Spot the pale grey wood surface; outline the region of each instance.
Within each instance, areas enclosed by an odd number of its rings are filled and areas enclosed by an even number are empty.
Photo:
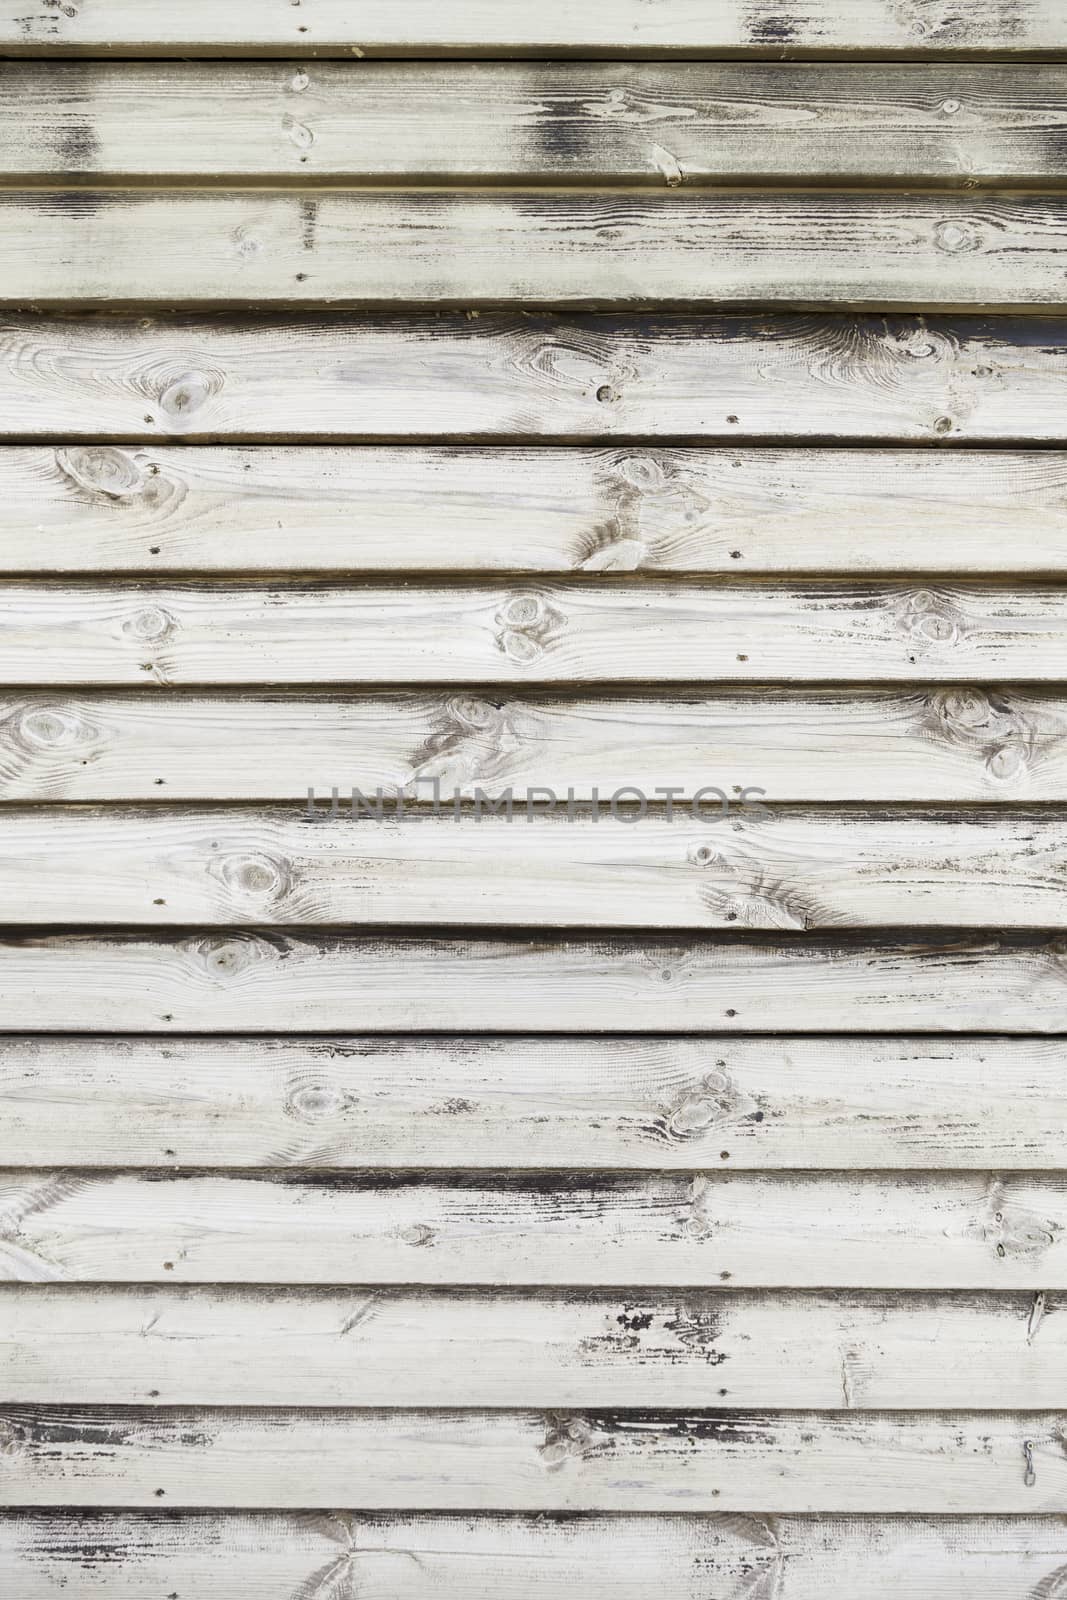
[[[0,900],[23,924],[61,926],[74,906],[81,926],[335,926],[384,925],[525,926],[531,929],[618,928],[812,931],[838,928],[1067,928],[1067,819],[1054,813],[989,809],[928,813],[769,809],[760,817],[742,802],[725,812],[721,791],[696,803],[701,816],[637,814],[631,793],[606,813],[539,812],[533,803],[512,815],[416,812],[310,821],[298,806],[287,810],[131,808],[13,808],[0,812]]]
[[[524,305],[649,307],[659,304],[795,306],[851,305],[879,310],[1053,311],[1062,305],[1067,259],[1067,200],[1063,196],[786,192],[553,193],[305,191],[45,191],[0,191],[0,305],[100,309],[183,305],[238,309],[247,305],[462,308]]]
[[[678,52],[755,56],[816,55],[863,51],[921,56],[992,54],[997,57],[1067,49],[1067,26],[1054,0],[978,0],[964,9],[950,4],[867,0],[719,0],[713,7],[695,0],[668,0],[651,8],[640,0],[603,0],[579,10],[565,0],[528,1],[502,6],[494,0],[467,0],[463,6],[443,7],[435,0],[363,0],[354,14],[349,0],[306,0],[294,9],[291,0],[233,0],[223,8],[209,0],[183,0],[180,6],[146,8],[139,0],[81,0],[61,6],[35,0],[4,0],[0,13],[0,45],[6,53],[281,55],[327,53],[337,55],[568,55],[650,55]]]
[[[984,678],[1058,682],[1067,677],[1067,586],[1048,583],[838,581],[620,584],[598,575],[579,584],[515,582],[509,585],[351,585],[342,581],[258,583],[7,582],[0,584],[0,685],[283,685],[748,682],[752,681],[965,683]]]
[[[1043,1169],[1060,1169],[1067,1136],[1067,1097],[1061,1041],[967,1037],[747,1038],[711,1034],[705,1037],[450,1037],[297,1036],[262,1039],[44,1036],[0,1038],[0,1164],[10,1168],[55,1165],[76,1168],[460,1169],[541,1168],[683,1170],[703,1165],[734,1169]]]
[[[976,935],[857,937],[732,937],[666,936],[531,938],[528,929],[505,937],[452,937],[221,931],[154,936],[148,932],[8,934],[0,938],[0,979],[6,1029],[25,1032],[92,1031],[119,1033],[366,1031],[618,1032],[824,1033],[951,1032],[1022,1035],[1067,1033],[1067,946],[1061,937]]]
[[[915,1173],[865,1176],[723,1173],[721,1152],[707,1153],[717,1169],[670,1175],[574,1174],[409,1176],[192,1174],[163,1177],[157,1172],[89,1175],[74,1171],[0,1171],[0,1279],[24,1283],[369,1284],[535,1287],[541,1284],[759,1288],[1067,1289],[1067,1179],[1056,1176]]]
[[[1067,572],[1067,457],[1057,451],[949,451],[624,448],[480,447],[122,447],[73,445],[0,448],[0,490],[6,514],[0,573],[350,572],[355,573],[790,573],[811,575],[889,573],[1063,575]]]
[[[1067,342],[1062,319],[1042,317],[857,316],[830,309],[810,314],[641,315],[453,314],[337,317],[318,309],[310,316],[172,317],[49,318],[5,313],[0,320],[0,433],[66,448],[73,441],[276,439],[560,439],[760,440],[1066,443],[1067,430]],[[121,495],[127,472],[104,459],[94,470]]]
[[[1067,1485],[1063,1440],[1067,1417],[1062,1413],[1024,1413],[598,1412],[485,1412],[213,1409],[6,1407],[0,1410],[0,1505],[131,1507],[246,1508],[544,1511],[930,1514],[1061,1513]],[[1036,1482],[1025,1483],[1028,1447]]]
[[[395,692],[209,693],[11,691],[0,699],[0,802],[286,800],[327,813],[336,788],[339,810],[350,808],[352,788],[451,804],[456,792],[499,798],[510,789],[520,810],[538,789],[604,804],[624,785],[635,785],[654,801],[657,787],[679,788],[682,804],[709,783],[732,795],[750,786],[775,801],[1067,802],[1067,699],[1058,691],[970,686],[923,687],[790,689],[772,685],[715,692],[626,695]]]
[[[8,1403],[210,1405],[391,1405],[402,1395],[406,1407],[700,1407],[852,1410],[1059,1409],[1064,1406],[1067,1323],[1060,1300],[1043,1294],[751,1293],[729,1290],[404,1290],[354,1285],[327,1289],[115,1287],[8,1284],[2,1294],[6,1314],[0,1335]]]
[[[1067,71],[1060,65],[813,65],[690,63],[358,62],[307,65],[246,61],[182,63],[10,63],[0,68],[0,182],[9,184],[131,182],[279,182],[596,184],[837,183],[1059,186],[1067,176]]]
[[[737,1516],[614,1517],[358,1516],[334,1511],[315,1517],[280,1514],[172,1516],[129,1513],[15,1513],[0,1518],[0,1557],[17,1582],[20,1600],[54,1600],[76,1580],[82,1594],[126,1600],[158,1600],[159,1595],[224,1593],[229,1600],[316,1600],[355,1589],[362,1600],[558,1600],[646,1600],[650,1590],[697,1597],[789,1594],[791,1600],[824,1600],[828,1592],[897,1600],[919,1572],[926,1600],[1030,1600],[1055,1591],[1067,1552],[1062,1517],[938,1518],[741,1517]]]

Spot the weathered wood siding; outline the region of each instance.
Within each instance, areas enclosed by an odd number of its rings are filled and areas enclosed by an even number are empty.
[[[1054,1600],[1067,1585],[1067,18],[1059,0],[595,0],[175,0],[0,0],[0,1593],[35,1600],[676,1600]]]

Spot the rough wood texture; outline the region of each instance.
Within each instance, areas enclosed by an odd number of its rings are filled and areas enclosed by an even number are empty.
[[[450,684],[816,681],[966,682],[983,677],[1058,681],[1067,676],[1067,586],[1035,583],[848,583],[620,584],[600,579],[574,584],[455,585],[386,587],[287,582],[271,590],[254,584],[0,583],[0,683],[7,685]]]
[[[5,1166],[280,1168],[468,1168],[689,1169],[701,1164],[735,1168],[1059,1169],[1067,1139],[1067,1096],[1061,1043],[1017,1039],[915,1038],[487,1038],[468,1035],[452,1038],[295,1037],[263,1040],[60,1037],[0,1039],[0,1162]]]
[[[694,803],[702,817],[627,814],[626,803],[602,813],[539,813],[532,804],[514,816],[411,812],[396,819],[327,817],[316,824],[298,811],[34,808],[0,811],[0,902],[10,923],[61,926],[75,906],[80,925],[225,926],[407,924],[548,928],[722,928],[801,931],[853,927],[1067,928],[1067,819],[1038,812],[865,813],[768,809],[762,818],[741,803],[725,814],[720,793]]]
[[[507,938],[352,937],[230,932],[215,934],[6,936],[0,940],[0,981],[6,1029],[14,1032],[103,1031],[118,1033],[369,1031],[617,1032],[711,1031],[716,1033],[943,1032],[1030,1034],[1067,1033],[1067,944],[1061,939],[944,936],[918,943],[902,938],[784,937],[772,942],[740,938],[576,938],[538,942],[520,934]]]
[[[1067,1392],[1067,1315],[1058,1299],[1043,1294],[931,1295],[634,1291],[624,1292],[411,1291],[354,1287],[318,1290],[150,1288],[10,1284],[4,1287],[0,1341],[7,1403],[210,1405],[391,1405],[402,1395],[406,1406],[802,1408],[834,1410],[1061,1409]]]
[[[1021,66],[745,65],[640,62],[626,65],[478,63],[326,63],[310,67],[237,61],[224,64],[10,64],[0,67],[0,182],[84,181],[308,182],[568,183],[677,185],[742,181],[821,183],[1059,185],[1067,178],[1067,75],[1062,67]]]
[[[0,698],[0,801],[293,801],[306,808],[309,789],[324,811],[335,788],[347,805],[353,787],[372,797],[380,786],[432,802],[435,780],[443,804],[456,792],[499,796],[510,787],[520,808],[540,788],[588,802],[595,787],[602,803],[628,783],[652,797],[656,786],[674,785],[687,797],[711,782],[733,795],[743,787],[761,788],[776,801],[1067,801],[1067,701],[1061,693],[964,686],[958,688],[795,690],[767,687],[701,696],[581,697],[456,694],[203,694],[13,692]]]
[[[669,0],[652,8],[641,0],[600,0],[586,8],[576,8],[566,0],[530,0],[501,7],[497,0],[466,0],[462,6],[441,6],[438,0],[362,0],[355,13],[349,0],[305,0],[294,8],[291,0],[233,0],[223,8],[209,0],[184,0],[180,6],[146,8],[141,0],[68,0],[4,0],[0,10],[0,48],[7,54],[283,55],[512,55],[736,54],[745,56],[818,55],[864,51],[912,56],[1007,55],[1063,51],[1067,46],[1067,25],[1055,0],[974,0],[965,8],[938,0],[721,0],[712,7],[697,0]]]
[[[1067,1178],[944,1176],[732,1175],[715,1172],[637,1177],[609,1174],[446,1176],[185,1175],[0,1172],[0,1280],[28,1283],[101,1283],[478,1285],[518,1287],[603,1285],[748,1288],[1067,1289]]]
[[[844,315],[566,316],[527,313],[466,316],[437,312],[433,317],[159,318],[64,319],[6,315],[0,321],[0,434],[68,447],[71,441],[188,439],[566,439],[713,439],[876,440],[882,442],[1067,442],[1067,329],[1062,319]],[[84,462],[89,492],[123,499],[128,470],[111,457]],[[75,195],[65,205],[75,215],[86,198]]]
[[[0,191],[0,305],[99,309],[143,306],[349,305],[353,307],[567,305],[851,305],[890,309],[1059,310],[1067,271],[1067,199],[1053,195],[984,196],[799,193],[507,194],[444,192],[270,192]]]
[[[1055,451],[978,452],[657,448],[589,450],[541,447],[354,447],[134,448],[69,444],[56,447],[0,447],[0,496],[6,513],[0,573],[348,572],[711,573],[919,573],[1064,575],[1067,571],[1067,457]]]
[[[316,1518],[279,1514],[186,1516],[37,1512],[0,1517],[0,1555],[22,1600],[51,1600],[77,1582],[79,1597],[102,1595],[118,1600],[158,1600],[158,1596],[226,1594],[227,1600],[313,1600],[356,1591],[362,1600],[607,1600],[646,1600],[651,1591],[698,1597],[789,1594],[790,1600],[825,1600],[827,1594],[863,1595],[871,1600],[898,1600],[918,1574],[925,1600],[1038,1600],[1060,1584],[1067,1550],[1062,1517],[970,1518],[783,1518],[723,1516],[619,1517],[358,1516],[335,1512]]]
[[[0,1504],[22,1506],[168,1507],[405,1510],[834,1513],[1061,1513],[1067,1489],[1064,1413],[978,1414],[698,1412],[688,1413],[581,1412],[255,1411],[6,1407],[0,1411]],[[1036,1482],[1025,1483],[1028,1449]]]

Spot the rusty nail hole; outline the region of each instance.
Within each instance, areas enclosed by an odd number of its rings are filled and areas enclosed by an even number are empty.
[[[155,546],[150,548],[150,552],[152,555],[156,555],[160,554],[161,547]]]
[[[720,1154],[720,1159],[725,1160],[729,1159],[730,1155],[729,1151],[721,1151]]]
[[[616,398],[615,392],[610,385],[603,385],[596,390],[596,399],[602,403],[608,403]]]
[[[731,1018],[735,1017],[737,1013],[735,1009],[727,1009],[725,1013],[727,1017]]]
[[[726,420],[728,424],[732,424],[734,425],[738,424],[739,418],[735,415],[728,415]]]
[[[169,1261],[163,1263],[164,1270],[169,1271],[174,1271],[174,1263]]]
[[[157,1497],[163,1497],[165,1494],[165,1490],[162,1488],[157,1488],[154,1492]]]
[[[742,559],[742,554],[739,550],[735,550],[730,552],[731,559],[737,560]]]

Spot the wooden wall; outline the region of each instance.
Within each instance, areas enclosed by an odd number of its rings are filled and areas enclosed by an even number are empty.
[[[1058,0],[513,0],[0,0],[0,976],[0,1591],[23,1600],[775,1600],[1051,1600],[1067,1591],[1067,19]],[[331,788],[403,792],[404,817],[328,817]],[[690,804],[706,786],[724,791],[730,814]]]

